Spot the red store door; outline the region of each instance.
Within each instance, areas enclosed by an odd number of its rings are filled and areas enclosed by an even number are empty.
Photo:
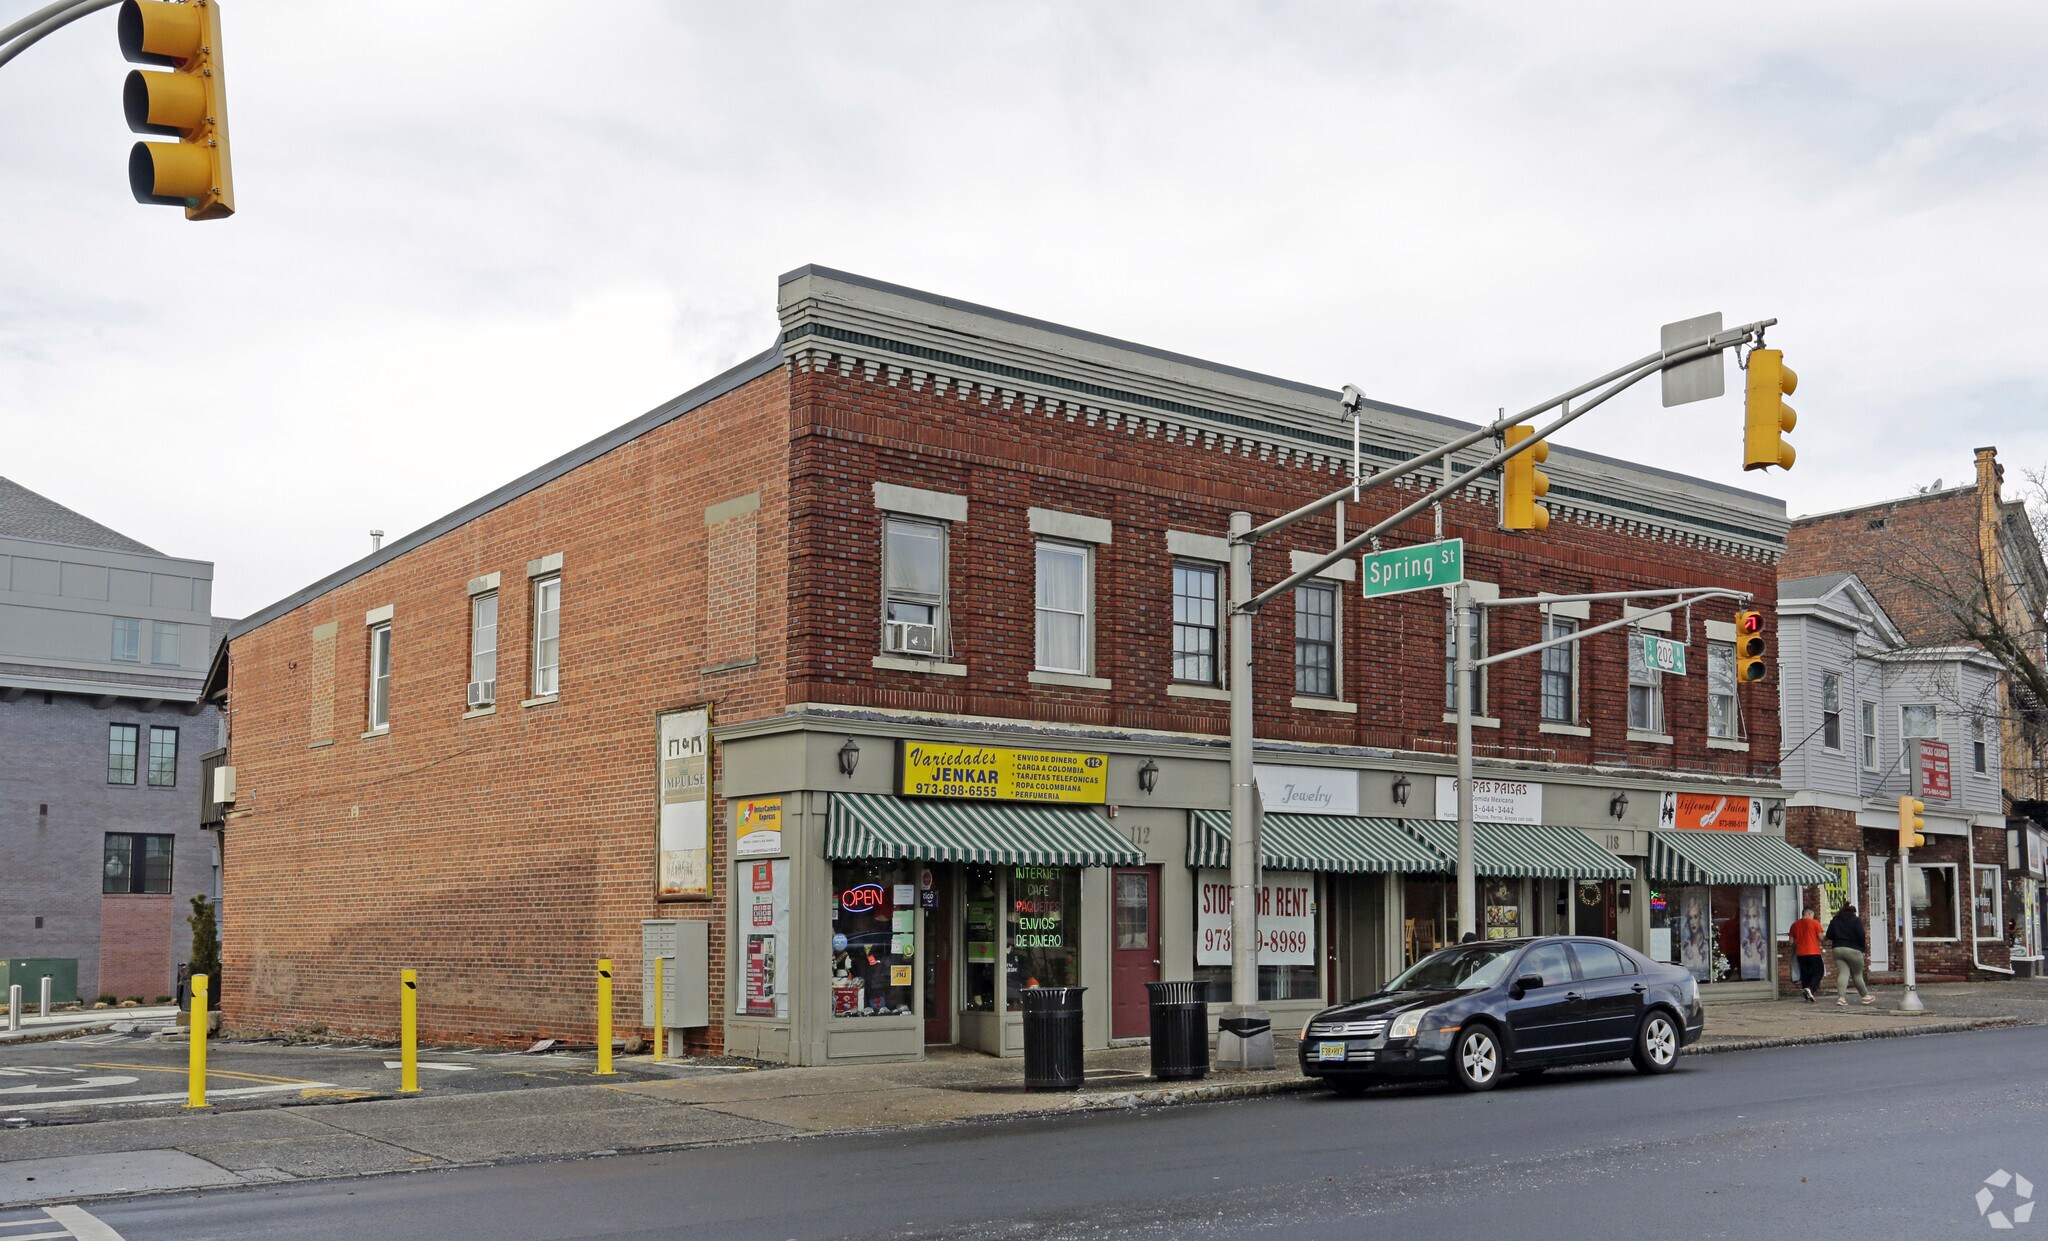
[[[1113,914],[1112,981],[1112,1038],[1144,1038],[1150,1033],[1148,999],[1145,984],[1160,979],[1159,918],[1158,911],[1159,867],[1113,869],[1111,877]]]
[[[919,891],[925,910],[924,1042],[928,1045],[947,1045],[955,1042],[953,1027],[954,1007],[952,1000],[954,925],[950,898],[953,875],[951,868],[936,868],[926,865],[921,868]]]

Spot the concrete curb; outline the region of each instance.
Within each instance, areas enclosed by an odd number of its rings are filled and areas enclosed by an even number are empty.
[[[1887,1027],[1822,1034],[1739,1040],[1688,1048],[1689,1054],[1702,1054],[1907,1037],[1997,1028],[2044,1024],[2019,1017],[1994,1017],[1946,1021],[1907,1027]]]
[[[105,1033],[111,1030],[114,1023],[110,1021],[103,1025],[71,1026],[45,1031],[24,1030],[16,1032],[0,1031],[0,1046],[37,1043],[68,1038],[81,1035]]]
[[[1322,1089],[1321,1081],[1304,1077],[1256,1082],[1220,1082],[1181,1086],[1167,1086],[1078,1097],[1068,1100],[1059,1111],[1070,1112],[1129,1108],[1237,1099]]]

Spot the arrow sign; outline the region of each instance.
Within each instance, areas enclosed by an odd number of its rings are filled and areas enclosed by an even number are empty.
[[[446,1071],[472,1071],[478,1066],[454,1063],[422,1062],[417,1063],[416,1067],[420,1069],[430,1069]],[[385,1060],[383,1065],[388,1069],[402,1069],[402,1062],[395,1060]]]
[[[1644,660],[1651,670],[1676,675],[1687,675],[1684,644],[1667,638],[1661,638],[1645,634],[1642,639]]]

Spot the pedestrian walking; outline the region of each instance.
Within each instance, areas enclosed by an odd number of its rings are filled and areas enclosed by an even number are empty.
[[[1811,1003],[1817,1003],[1817,993],[1824,976],[1824,962],[1821,942],[1823,931],[1816,906],[1808,905],[1802,916],[1791,925],[1790,933],[1799,975],[1799,982],[1804,998]]]
[[[1865,927],[1854,904],[1844,904],[1827,927],[1825,936],[1832,945],[1837,967],[1837,1006],[1846,1006],[1846,991],[1852,980],[1865,1006],[1875,1002],[1867,981],[1866,957],[1868,942]]]

